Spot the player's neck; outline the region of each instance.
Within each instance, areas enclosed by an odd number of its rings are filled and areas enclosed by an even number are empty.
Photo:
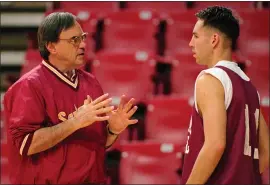
[[[221,52],[216,52],[213,56],[211,61],[208,65],[208,68],[210,68],[216,65],[219,61],[224,60],[228,61],[232,61],[232,54],[231,50],[224,50]]]

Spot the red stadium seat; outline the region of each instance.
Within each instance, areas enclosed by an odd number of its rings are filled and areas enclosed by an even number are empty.
[[[177,12],[184,11],[186,10],[186,6],[185,2],[149,2],[135,2],[129,1],[131,2],[127,2],[127,6],[128,10],[152,10],[160,12],[173,12],[171,11]]]
[[[157,97],[152,99],[148,101],[148,104],[146,118],[146,138],[152,140],[157,141],[177,143],[185,146],[186,143],[188,126],[189,126],[192,109],[191,103],[193,103],[191,99],[188,99],[176,97],[169,97]]]
[[[148,11],[125,11],[112,13],[107,15],[105,19],[104,34],[104,49],[113,50],[148,50],[153,51],[156,45],[156,41],[154,37],[157,29],[158,19],[157,20],[158,15],[156,13],[146,10]]]
[[[264,56],[260,55],[257,55],[249,56],[250,64],[246,71],[247,74],[250,78],[253,83],[260,93],[261,98],[262,102],[264,98],[269,98],[269,54],[268,54]]]
[[[56,9],[52,11],[47,11],[45,12],[45,16],[46,16],[54,12],[64,12],[69,11],[67,12],[71,13],[76,16],[78,21],[81,25],[82,28],[85,32],[92,33],[95,31],[96,22],[99,17],[100,19],[100,16],[98,12],[88,10],[88,8],[86,7],[79,8],[69,7],[70,8],[66,8]],[[74,3],[72,2],[71,2],[69,3]]]
[[[1,157],[3,157],[7,158],[8,156],[8,147],[7,149],[8,145],[7,147],[7,142],[5,141],[1,141]]]
[[[232,9],[237,10],[235,11],[242,10],[246,10],[255,9],[253,4],[254,2],[245,2],[237,1],[239,2],[222,1],[217,1],[213,2],[207,1],[196,1],[194,7],[196,9],[203,9],[212,6],[218,5],[219,6],[223,6]]]
[[[198,64],[196,64],[195,58],[191,57],[193,56],[189,54],[176,54],[172,63],[173,64],[172,75],[172,82],[173,92],[182,96],[186,96],[189,97],[194,95],[194,87],[196,79],[199,74],[205,67]]]
[[[93,63],[93,72],[96,77],[102,86],[104,91],[108,93],[112,96],[120,97],[123,93],[128,96],[133,97],[137,100],[142,100],[146,98],[148,94],[152,93],[152,86],[150,77],[154,72],[155,62],[150,54],[146,52],[139,51],[137,52],[124,53],[106,52],[99,52],[96,59]]]
[[[7,159],[8,155],[7,146],[6,142],[1,141],[1,184],[7,184],[11,183],[9,181],[9,170],[8,157]]]
[[[112,2],[114,1],[108,2],[97,2],[99,1],[93,2],[79,2],[73,1],[75,2],[67,1],[60,1],[60,8],[72,10],[70,9],[75,8],[82,8],[87,9],[91,11],[108,12],[118,11],[119,9],[119,7],[118,2]]]
[[[269,57],[269,33],[270,29],[269,28],[269,10],[262,10],[258,11],[244,11],[238,12],[238,16],[240,16],[240,23],[241,23],[240,27],[239,48],[243,55],[249,56],[252,55],[268,55]],[[270,59],[268,58],[267,62]]]
[[[181,168],[182,160],[181,146],[174,144],[159,143],[145,142],[139,142],[137,143],[129,143],[121,145],[122,152],[122,156],[120,164],[120,183],[123,184],[180,184],[180,179],[177,173],[177,169]]]
[[[1,115],[0,122],[1,126],[0,124],[1,132],[1,142],[4,141],[2,142],[6,142],[7,138],[6,137],[6,129],[4,117],[4,110],[1,110]]]
[[[3,184],[10,184],[9,179],[9,166],[8,161],[6,157],[1,157],[1,181],[0,183]]]
[[[189,43],[192,37],[192,32],[197,19],[195,16],[195,11],[191,10],[190,11],[175,13],[170,13],[168,18],[167,21],[168,23],[166,36],[167,38],[167,49],[166,54],[171,55],[169,54],[176,53],[187,53],[191,54],[192,52],[190,46],[189,48]]]
[[[269,127],[269,104],[268,105],[261,105],[261,110],[265,120]],[[269,102],[269,101],[268,99],[268,104]]]
[[[25,61],[23,65],[21,70],[21,74],[20,74],[21,76],[28,72],[38,65],[42,62],[42,56],[41,58],[39,50],[35,49],[28,49],[27,51],[26,49],[25,57]]]

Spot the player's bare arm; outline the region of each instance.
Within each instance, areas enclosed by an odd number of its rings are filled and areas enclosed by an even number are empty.
[[[268,167],[269,169],[269,129],[263,116],[261,112],[260,114],[259,125],[259,157],[260,173],[263,173]]]
[[[212,76],[208,74],[204,74],[197,80],[196,89],[196,98],[199,112],[203,119],[205,140],[202,148],[196,160],[189,178],[188,179],[187,184],[204,184],[212,174],[223,154],[226,144],[226,110],[224,100],[225,96],[223,87],[219,80]]]
[[[135,124],[139,121],[137,119],[131,120],[130,118],[133,116],[137,109],[137,106],[133,106],[135,101],[135,99],[131,98],[125,105],[125,98],[124,94],[121,98],[120,103],[117,109],[107,114],[110,117],[108,121],[108,135],[106,144],[106,148],[107,148],[113,144],[116,140],[118,135],[125,130],[128,126],[128,125]]]
[[[107,99],[108,93],[99,97],[91,103],[87,103],[87,101],[85,101],[83,106],[82,106],[75,112],[73,117],[61,123],[51,127],[42,128],[34,132],[33,138],[30,146],[26,155],[30,155],[44,151],[54,146],[63,140],[77,130],[88,126],[92,124],[97,121],[105,121],[110,118],[107,116],[99,116],[112,111],[114,106],[109,106],[111,99]],[[25,140],[27,140],[27,135],[21,147],[20,152],[22,155],[24,146]]]

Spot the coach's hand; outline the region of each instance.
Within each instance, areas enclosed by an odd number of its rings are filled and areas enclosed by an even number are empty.
[[[130,119],[137,109],[137,106],[133,106],[133,105],[135,101],[133,98],[130,99],[128,103],[124,104],[125,100],[124,101],[125,96],[123,95],[121,98],[120,104],[119,105],[117,109],[112,111],[106,114],[109,116],[109,121],[108,119],[109,125],[109,127],[110,131],[116,134],[120,134],[127,126],[132,124],[136,124],[138,121],[137,119],[131,120]]]
[[[109,119],[109,116],[103,115],[105,114],[112,111],[114,108],[113,106],[109,106],[112,100],[111,98],[107,98],[108,96],[108,94],[104,94],[93,101],[91,101],[90,96],[87,96],[87,98],[84,102],[84,105],[80,107],[74,112],[75,124],[76,129],[78,129],[89,126],[90,125],[97,121],[105,121]]]

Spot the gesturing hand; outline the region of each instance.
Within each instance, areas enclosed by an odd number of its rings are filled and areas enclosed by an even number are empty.
[[[109,125],[109,130],[116,134],[120,134],[127,126],[132,124],[136,124],[138,121],[137,119],[131,120],[130,119],[137,109],[137,106],[132,107],[135,101],[133,98],[130,99],[128,103],[124,104],[125,100],[124,101],[125,96],[123,95],[121,98],[120,104],[119,105],[117,109],[112,111],[106,114],[109,116],[109,121],[108,119]]]
[[[112,100],[111,98],[107,99],[106,99],[108,96],[108,94],[104,94],[93,101],[91,101],[89,94],[84,102],[84,105],[78,108],[78,110],[74,113],[74,117],[76,120],[76,125],[77,129],[79,129],[88,126],[97,121],[104,121],[109,119],[109,116],[102,116],[102,114],[105,114],[111,112],[114,108],[113,106],[109,106],[109,105]]]

